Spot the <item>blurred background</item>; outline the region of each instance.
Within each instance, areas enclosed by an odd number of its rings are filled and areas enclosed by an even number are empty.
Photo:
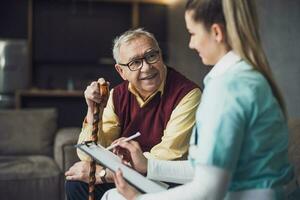
[[[184,74],[202,87],[203,78],[209,70],[209,67],[203,65],[195,52],[188,49],[188,36],[184,22],[184,0],[21,0],[0,1],[0,109],[15,108],[54,107],[59,110],[59,127],[66,126],[79,126],[85,114],[85,103],[83,97],[83,91],[91,81],[103,77],[110,81],[113,87],[121,81],[114,68],[114,62],[111,51],[113,38],[131,28],[142,27],[155,34],[163,51],[165,62]],[[298,21],[300,17],[300,1],[296,0],[257,0],[262,40],[275,77],[284,95],[290,118],[300,117],[300,58],[299,54],[300,42],[299,36],[300,26]]]

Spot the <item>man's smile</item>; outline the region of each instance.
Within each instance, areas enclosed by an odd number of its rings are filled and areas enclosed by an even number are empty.
[[[154,79],[158,74],[158,72],[150,74],[149,74],[139,79],[142,80],[147,80]]]

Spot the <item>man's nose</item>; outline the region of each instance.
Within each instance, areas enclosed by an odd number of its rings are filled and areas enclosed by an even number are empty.
[[[145,59],[143,59],[142,63],[143,61],[141,71],[145,71],[143,72],[147,71],[152,68],[152,65],[147,63]]]

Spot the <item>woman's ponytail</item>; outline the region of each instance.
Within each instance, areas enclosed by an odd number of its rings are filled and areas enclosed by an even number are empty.
[[[230,47],[247,62],[253,66],[255,70],[259,71],[264,75],[271,87],[272,91],[278,102],[285,116],[286,116],[286,110],[285,106],[284,101],[278,87],[275,82],[261,43],[258,27],[259,27],[258,22],[257,15],[255,7],[255,1],[251,0],[222,0],[223,10],[226,25],[227,39]]]

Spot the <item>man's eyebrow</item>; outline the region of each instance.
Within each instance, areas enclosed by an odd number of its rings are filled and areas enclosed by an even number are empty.
[[[129,58],[129,62],[130,62],[137,59],[141,58],[143,55],[142,56],[138,55],[134,55],[136,56],[133,56]]]
[[[152,48],[147,49],[142,55],[136,55],[129,58],[129,62],[133,61],[134,60],[138,59],[142,57],[146,54],[154,50],[155,50],[155,49],[151,47]]]

